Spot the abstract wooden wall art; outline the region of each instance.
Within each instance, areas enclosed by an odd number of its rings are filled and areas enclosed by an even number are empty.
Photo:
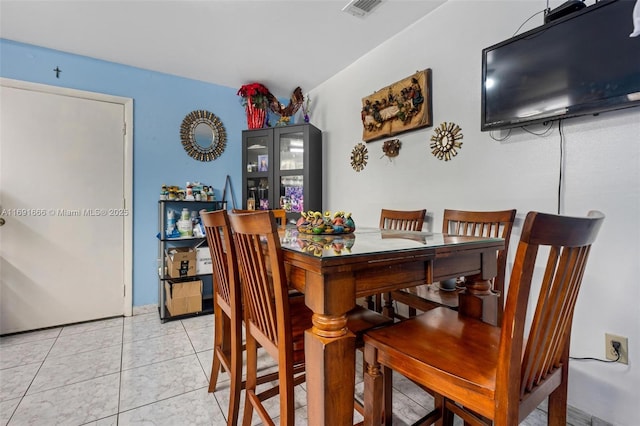
[[[376,92],[369,96],[362,99],[361,119],[363,126],[363,140],[367,142],[391,136],[412,130],[432,125],[431,78],[431,70],[427,69],[418,72]]]
[[[388,140],[383,143],[382,152],[383,150],[384,156],[385,155],[390,158],[395,157],[399,155],[399,151],[401,147],[401,143],[399,139],[391,139],[393,140]]]

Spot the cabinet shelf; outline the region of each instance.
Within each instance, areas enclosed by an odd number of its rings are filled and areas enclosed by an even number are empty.
[[[173,285],[197,280],[212,282],[212,273],[204,273],[182,277],[172,277],[159,273],[166,270],[167,265],[166,254],[167,249],[173,247],[189,247],[196,248],[207,242],[206,238],[189,236],[170,238],[165,238],[167,212],[171,209],[179,211],[190,206],[195,207],[188,209],[199,211],[203,209],[210,210],[227,209],[227,201],[197,201],[175,200],[158,200],[158,267],[157,275],[158,285],[158,311],[160,319],[163,323],[169,320],[181,319],[201,315],[213,313],[213,299],[212,295],[201,292],[202,306],[201,310],[173,316],[167,307],[167,296],[164,284],[169,282],[169,287],[173,290]]]
[[[206,237],[178,237],[176,238],[160,238],[161,241],[168,242],[174,242],[187,241],[202,240],[206,240]]]
[[[191,279],[199,277],[212,276],[212,274],[210,273],[201,273],[193,276],[183,277],[171,277],[167,275],[163,276],[159,275],[159,280],[164,281],[172,281],[176,282],[189,281],[189,279]]]

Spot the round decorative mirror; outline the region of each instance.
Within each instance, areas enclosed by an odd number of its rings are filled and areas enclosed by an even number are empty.
[[[183,121],[180,130],[182,144],[188,155],[197,160],[202,161],[211,161],[217,158],[223,153],[226,146],[226,131],[221,121],[213,113],[203,110],[197,110],[188,114]]]

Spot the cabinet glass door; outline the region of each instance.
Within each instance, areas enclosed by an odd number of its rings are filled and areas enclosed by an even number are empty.
[[[277,135],[276,146],[279,164],[279,182],[275,181],[279,186],[279,193],[280,197],[279,201],[280,207],[289,212],[300,212],[304,210],[303,189],[304,191],[304,176],[303,171],[305,166],[304,161],[304,131],[288,131],[293,129],[288,129]]]
[[[247,204],[247,208],[251,210],[255,209],[258,210],[266,210],[272,207],[269,202],[269,182],[267,177],[261,177],[259,178],[247,178],[247,188],[246,188],[248,196]]]
[[[246,162],[245,166],[247,171],[246,189],[247,198],[246,205],[248,209],[261,209],[265,210],[271,208],[269,200],[269,175],[270,160],[269,149],[269,140],[268,136],[263,135],[249,136],[246,141]]]
[[[304,189],[303,183],[304,179],[303,175],[288,175],[286,176],[281,176],[280,181],[280,207],[284,209],[288,212],[300,212],[304,211],[303,189]]]
[[[248,173],[252,173],[261,172],[265,173],[269,171],[269,161],[268,142],[268,138],[263,136],[247,137],[246,158],[247,165],[245,164]]]
[[[280,162],[279,167],[281,171],[288,170],[300,170],[304,168],[304,135],[302,131],[298,132],[281,134],[278,141],[279,156]]]

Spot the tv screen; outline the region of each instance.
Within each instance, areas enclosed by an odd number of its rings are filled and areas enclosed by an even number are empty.
[[[634,0],[605,0],[520,35],[484,49],[482,53],[482,106],[481,131],[519,126],[640,105],[640,37],[629,37],[634,30],[633,19]]]

